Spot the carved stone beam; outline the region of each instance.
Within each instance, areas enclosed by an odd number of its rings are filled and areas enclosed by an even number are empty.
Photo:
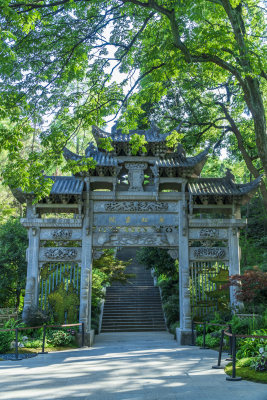
[[[100,259],[104,252],[103,250],[94,249],[93,252],[93,259],[97,260]]]
[[[156,193],[156,200],[158,200],[159,183],[159,169],[156,165],[152,165],[154,166],[151,166],[151,169],[153,173],[154,177],[154,185]]]
[[[177,259],[179,258],[179,254],[177,249],[170,249],[169,248],[168,253],[172,259]]]

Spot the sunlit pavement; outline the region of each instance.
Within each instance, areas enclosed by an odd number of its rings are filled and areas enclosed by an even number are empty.
[[[121,333],[111,334],[107,333],[96,336],[95,347],[47,354],[17,362],[11,361],[0,362],[0,399],[17,400],[30,399],[68,399],[125,400],[129,399],[164,400],[180,399],[191,400],[267,400],[267,385],[253,383],[245,381],[235,382],[226,382],[223,370],[214,370],[210,367],[216,363],[217,353],[211,350],[201,350],[196,347],[178,347],[172,336],[165,332],[148,332],[144,333]]]

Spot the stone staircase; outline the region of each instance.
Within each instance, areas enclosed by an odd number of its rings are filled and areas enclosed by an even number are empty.
[[[103,315],[101,332],[105,332],[126,331],[130,332],[141,331],[164,331],[166,330],[159,291],[159,289],[153,285],[153,279],[149,270],[146,270],[144,266],[140,265],[135,258],[136,249],[132,248],[125,248],[117,253],[117,257],[122,260],[126,260],[133,259],[132,263],[126,268],[126,272],[136,276],[132,278],[126,284],[116,283],[107,288]]]

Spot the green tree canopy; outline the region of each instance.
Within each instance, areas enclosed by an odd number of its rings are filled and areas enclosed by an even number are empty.
[[[27,264],[25,254],[28,243],[26,230],[20,223],[18,219],[10,218],[9,220],[0,226],[0,303],[2,307],[19,307],[21,291],[25,289]]]
[[[144,105],[148,103],[154,105],[166,100],[181,88],[178,98],[184,113],[175,115],[180,127],[186,134],[185,142],[191,148],[200,147],[205,141],[219,139],[224,146],[231,144],[238,157],[243,157],[252,175],[256,176],[263,172],[267,173],[267,143],[264,104],[264,93],[266,82],[263,33],[264,29],[264,11],[259,0],[201,0],[188,2],[184,0],[112,0],[108,1],[78,0],[11,1],[5,0],[1,3],[2,49],[0,76],[4,83],[1,95],[1,118],[9,118],[12,128],[2,128],[1,145],[9,151],[9,163],[5,173],[6,180],[16,185],[17,180],[38,182],[37,176],[41,176],[41,170],[63,162],[60,156],[63,145],[74,139],[81,130],[89,131],[92,124],[103,125],[107,116],[118,115],[123,110],[119,123],[125,130],[135,127],[144,112]],[[19,156],[26,136],[36,133],[41,151],[31,151],[27,157]],[[114,82],[114,73],[116,69],[125,74],[121,83]],[[266,186],[262,185],[262,193],[267,207]],[[163,118],[162,125],[173,126],[167,118]],[[40,188],[45,187],[41,180]],[[17,173],[15,181],[13,170]]]

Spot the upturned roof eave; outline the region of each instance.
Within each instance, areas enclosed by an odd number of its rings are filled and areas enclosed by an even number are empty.
[[[248,198],[252,197],[255,192],[258,188],[261,181],[262,176],[260,176],[251,182],[246,184],[237,184],[231,180],[229,180],[225,177],[221,178],[199,178],[191,179],[188,183],[188,189],[189,193],[193,196],[201,196],[205,195],[210,196],[214,195],[223,196],[228,196],[242,198]]]
[[[135,134],[144,135],[148,143],[158,143],[165,142],[167,137],[171,134],[170,132],[166,133],[160,133],[159,129],[153,128],[152,128],[145,130],[135,129],[137,130],[130,130],[129,133],[125,134],[117,131],[115,132],[111,132],[109,133],[96,126],[92,126],[92,133],[97,143],[99,143],[99,140],[102,139],[110,138],[113,142],[114,143],[128,143],[133,135]]]

